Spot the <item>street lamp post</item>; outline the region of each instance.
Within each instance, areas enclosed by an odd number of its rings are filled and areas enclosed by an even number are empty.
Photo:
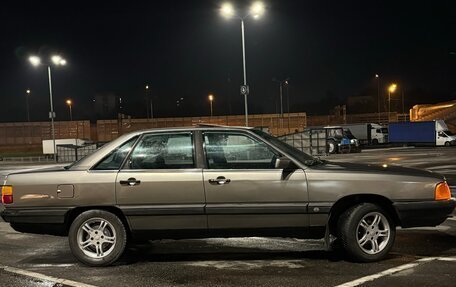
[[[210,104],[210,116],[212,120],[213,114],[213,104],[214,96],[211,94],[210,93],[208,97]]]
[[[146,98],[148,102],[148,106],[147,104],[146,109],[149,110],[150,108],[150,118],[152,118],[154,117],[153,112],[153,100],[151,96],[150,98],[149,91],[149,85],[147,85],[145,86]],[[149,118],[149,112],[147,112],[147,118]]]
[[[70,121],[73,121],[72,114],[72,100],[68,99],[67,101],[66,99],[66,104],[68,105],[69,109]]]
[[[53,64],[57,66],[62,65],[62,66],[67,64],[66,60],[62,58],[62,57],[58,55],[55,55],[51,57],[51,61],[47,62],[46,67],[47,65],[48,79],[49,87],[50,109],[49,117],[51,118],[51,129],[53,144],[54,159],[57,163],[56,149],[55,128],[54,121],[55,115],[53,103],[52,86],[51,68],[51,64]],[[37,56],[30,56],[29,59],[30,63],[34,66],[37,67],[41,65],[41,60],[42,59]]]
[[[388,89],[388,123],[390,122],[390,118],[391,106],[390,107],[391,99],[391,94],[395,92],[397,87],[398,86],[394,83],[390,85]]]
[[[378,109],[377,111],[378,115],[378,122],[380,125],[380,105],[381,107],[380,98],[380,78],[378,74],[375,74],[375,77],[377,81],[377,93]]]
[[[27,117],[27,121],[30,122],[30,116],[29,101],[29,97],[31,93],[31,91],[32,90],[28,89],[26,91],[26,109]]]
[[[235,12],[233,6],[229,3],[224,3],[220,10],[221,14],[226,18],[230,18],[235,17],[239,19],[241,23],[241,35],[242,45],[243,67],[243,86],[241,86],[241,92],[244,96],[245,122],[245,126],[248,126],[248,99],[247,97],[249,93],[249,89],[247,85],[246,68],[246,63],[245,40],[245,26],[244,22],[250,15],[255,19],[257,19],[264,14],[265,8],[263,3],[259,1],[253,3],[248,14],[243,17],[238,16]]]

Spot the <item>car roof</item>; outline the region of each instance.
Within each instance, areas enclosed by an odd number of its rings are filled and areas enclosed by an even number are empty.
[[[134,131],[132,133],[140,134],[150,132],[174,131],[178,131],[199,130],[250,130],[255,129],[255,127],[235,126],[230,126],[211,124],[197,124],[192,126],[176,127],[170,127],[156,128],[146,129]]]

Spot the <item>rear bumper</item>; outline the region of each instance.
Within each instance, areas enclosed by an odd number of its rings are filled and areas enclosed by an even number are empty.
[[[436,226],[444,222],[447,218],[451,216],[456,206],[456,201],[453,197],[452,199],[444,201],[434,201],[412,202],[397,202],[393,204],[395,208],[399,218],[401,227],[407,228],[408,227]]]
[[[5,222],[9,222],[13,229],[19,232],[41,234],[64,235],[66,231],[65,222],[65,216],[69,209],[19,209],[9,208],[1,212],[1,216]]]

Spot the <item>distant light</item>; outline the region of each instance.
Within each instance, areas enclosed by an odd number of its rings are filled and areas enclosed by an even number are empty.
[[[390,85],[388,89],[388,90],[390,93],[394,93],[396,91],[397,87],[397,85],[393,83],[393,84]]]
[[[30,94],[31,92],[28,88],[26,91],[27,94]]]
[[[72,102],[69,98],[67,101],[66,99],[66,104],[70,106],[72,105]]]
[[[147,86],[146,84],[145,89],[148,90],[149,88],[148,84]]]
[[[59,65],[62,60],[63,60],[61,56],[57,55],[55,55],[51,57],[51,61],[56,65]]]
[[[29,59],[30,63],[34,66],[39,66],[41,63],[41,59],[37,56],[30,56]]]
[[[263,3],[259,1],[256,2],[255,1],[251,7],[250,12],[252,16],[256,19],[263,15],[265,11],[265,7]]]
[[[387,168],[389,166],[387,164],[383,164],[382,166],[383,168]]]
[[[288,85],[288,80],[285,80],[284,84],[287,85]]]
[[[234,9],[231,3],[223,3],[220,10],[221,15],[226,18],[230,18],[234,16]]]
[[[208,97],[209,101],[211,101],[211,103],[214,99],[214,97],[211,93]]]
[[[375,74],[375,78],[379,78],[379,75],[377,74]]]
[[[65,59],[61,59],[59,62],[60,65],[66,65],[67,63]]]

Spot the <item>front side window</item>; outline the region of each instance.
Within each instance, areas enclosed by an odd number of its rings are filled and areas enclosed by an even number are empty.
[[[233,133],[215,132],[206,132],[204,135],[204,139],[207,163],[209,169],[271,169],[275,168],[275,161],[277,156],[265,143],[256,140],[246,135]]]
[[[128,168],[133,169],[176,169],[195,168],[192,138],[192,134],[146,134],[140,141],[131,154]]]
[[[136,136],[115,149],[107,156],[101,161],[92,169],[96,170],[118,170],[134,144],[138,138],[137,136]]]

